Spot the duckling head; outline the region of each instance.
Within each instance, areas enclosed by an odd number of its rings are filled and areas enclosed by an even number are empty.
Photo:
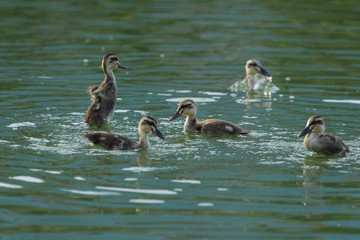
[[[187,116],[191,118],[194,116],[196,116],[197,110],[197,109],[196,105],[194,101],[190,99],[185,99],[179,103],[177,110],[170,120],[171,121],[183,115]]]
[[[113,53],[109,53],[104,55],[102,63],[102,67],[105,73],[109,73],[113,71],[113,69],[117,68],[126,69],[126,67],[120,63],[118,57]]]
[[[162,134],[158,129],[157,126],[157,122],[154,117],[150,116],[143,116],[139,123],[139,129],[140,135],[145,134],[153,133],[153,134],[163,140],[165,140],[165,139]]]
[[[246,75],[249,76],[253,76],[257,74],[259,74],[267,77],[271,77],[271,76],[264,68],[258,60],[254,59],[251,59],[247,61],[245,67],[246,71]]]
[[[300,137],[301,137],[311,133],[320,134],[324,133],[325,131],[325,124],[323,120],[323,117],[319,115],[312,115],[308,120],[305,129],[297,136]]]

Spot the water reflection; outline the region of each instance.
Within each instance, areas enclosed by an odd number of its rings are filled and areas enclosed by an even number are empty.
[[[151,158],[149,158],[149,154],[147,149],[143,149],[143,150],[137,152],[137,158],[136,160],[138,164],[138,166],[143,167],[147,167],[145,166],[151,165]]]

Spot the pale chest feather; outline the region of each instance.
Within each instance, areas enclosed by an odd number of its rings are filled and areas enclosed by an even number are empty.
[[[196,121],[195,119],[191,119],[187,118],[185,123],[184,126],[184,131],[187,132],[197,132],[197,126]]]
[[[309,134],[305,136],[304,140],[304,144],[306,148],[312,151],[316,152],[320,152],[323,148],[324,147],[321,143],[318,137],[318,135],[314,134]]]

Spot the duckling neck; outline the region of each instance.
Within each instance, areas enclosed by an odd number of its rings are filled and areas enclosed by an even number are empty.
[[[198,124],[198,120],[196,116],[197,115],[190,116],[188,115],[186,119],[186,121],[184,125],[184,131],[187,132],[196,132],[196,131]]]
[[[146,148],[150,147],[150,143],[148,137],[148,133],[141,133],[140,131],[139,147],[140,148]]]
[[[105,75],[104,83],[112,83],[116,85],[116,81],[115,76],[112,70],[106,70],[104,71]]]

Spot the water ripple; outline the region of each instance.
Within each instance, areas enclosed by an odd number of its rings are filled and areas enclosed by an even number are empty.
[[[24,188],[20,185],[12,184],[0,182],[0,187],[9,188],[13,188],[15,189]]]
[[[177,195],[178,193],[174,191],[169,190],[155,189],[136,189],[128,188],[112,187],[96,186],[97,189],[108,190],[124,192],[137,193],[153,194],[158,195]]]
[[[86,191],[82,190],[66,189],[60,189],[63,191],[72,193],[77,194],[84,195],[101,196],[106,196],[119,195],[121,194],[116,192],[102,191]]]
[[[34,183],[44,183],[44,179],[43,181],[42,179],[29,176],[15,176],[13,177],[9,177],[9,179],[19,180],[22,181]]]

